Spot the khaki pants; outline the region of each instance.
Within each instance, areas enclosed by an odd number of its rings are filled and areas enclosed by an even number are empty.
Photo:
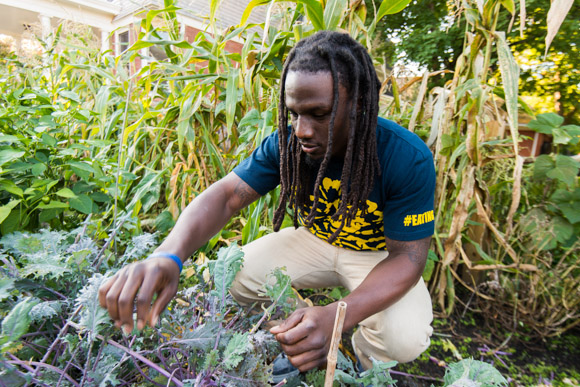
[[[384,251],[355,251],[333,246],[315,236],[303,227],[296,230],[291,226],[276,233],[269,234],[243,247],[245,258],[243,268],[238,274],[231,289],[232,296],[242,305],[248,305],[257,301],[264,302],[264,297],[258,294],[269,274],[277,267],[286,267],[286,272],[292,279],[292,286],[297,289],[343,286],[350,291],[354,290],[364,279],[374,266],[389,254]],[[430,344],[432,313],[431,298],[422,278],[404,297],[388,308],[360,322],[359,327],[353,335],[353,344],[356,354],[366,370],[373,365],[368,357],[387,362],[393,360],[400,362],[409,362],[418,357]]]

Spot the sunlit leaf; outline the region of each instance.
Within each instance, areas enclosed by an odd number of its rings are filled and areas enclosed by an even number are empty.
[[[551,135],[554,128],[560,127],[564,121],[564,118],[554,113],[544,113],[536,116],[536,118],[528,123],[527,127],[537,132]]]
[[[383,0],[379,8],[376,19],[377,23],[381,19],[386,15],[394,14],[399,12],[403,10],[410,2],[410,0]]]
[[[239,25],[244,26],[247,22],[247,21],[250,16],[253,9],[257,6],[258,6],[270,3],[270,0],[252,0],[246,7],[242,15]]]
[[[317,0],[294,0],[298,3],[302,3],[305,6],[308,19],[310,20],[316,31],[323,30],[324,28],[324,14],[322,6]]]
[[[348,5],[348,0],[328,0],[323,13],[325,29],[333,31],[336,30],[346,12]]]
[[[512,16],[515,12],[515,7],[514,0],[500,0],[505,9],[509,11]]]

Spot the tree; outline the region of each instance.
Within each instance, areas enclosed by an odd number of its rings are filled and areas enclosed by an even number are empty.
[[[520,94],[536,98],[530,99],[530,104],[540,112],[553,111],[565,117],[566,123],[580,124],[580,56],[578,51],[580,46],[580,21],[575,15],[580,15],[580,2],[575,2],[572,7],[552,43],[548,54],[544,60],[547,14],[550,7],[550,0],[526,0],[525,28],[520,36],[519,2],[515,2],[514,21],[508,12],[503,12],[496,29],[508,32],[507,38],[512,50],[522,68],[520,80]],[[387,58],[392,63],[400,57],[404,62],[416,62],[430,71],[443,69],[454,70],[456,60],[462,49],[465,30],[465,22],[463,18],[455,21],[454,14],[456,10],[450,8],[445,0],[414,0],[403,12],[384,18],[377,26],[379,41],[392,41],[395,37],[398,41]],[[367,0],[369,8],[373,1],[378,5],[380,0]],[[441,79],[432,82],[441,83]],[[377,49],[388,46],[384,44]]]

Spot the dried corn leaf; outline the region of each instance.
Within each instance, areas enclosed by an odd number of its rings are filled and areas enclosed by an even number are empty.
[[[408,129],[413,132],[415,127],[417,118],[421,110],[422,105],[425,94],[426,94],[429,76],[429,72],[425,72],[423,76],[417,99],[415,103],[411,119],[410,120]]]
[[[575,0],[554,0],[551,4],[550,9],[548,13],[547,20],[547,26],[548,32],[546,36],[545,41],[546,46],[544,55],[546,55],[552,42],[560,27],[568,13],[574,1]]]

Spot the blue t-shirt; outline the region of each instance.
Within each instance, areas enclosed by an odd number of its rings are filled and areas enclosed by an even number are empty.
[[[349,226],[344,228],[332,244],[341,247],[356,250],[386,250],[385,235],[390,239],[402,241],[410,241],[432,236],[434,229],[434,216],[433,212],[435,183],[435,172],[432,154],[427,146],[418,136],[393,122],[379,117],[376,134],[378,156],[381,168],[381,174],[376,176],[374,187],[367,201],[367,210],[364,218],[360,210]],[[280,160],[277,130],[265,139],[250,157],[241,162],[233,171],[257,192],[263,195],[277,187],[280,182]],[[331,159],[320,187],[320,197],[314,223],[309,231],[325,241],[340,226],[341,219],[334,221],[330,218],[340,206],[340,180],[342,168],[342,160]],[[303,218],[299,215],[299,222],[304,226]]]

